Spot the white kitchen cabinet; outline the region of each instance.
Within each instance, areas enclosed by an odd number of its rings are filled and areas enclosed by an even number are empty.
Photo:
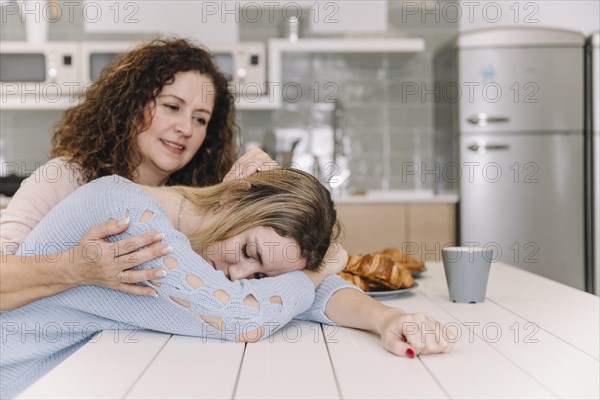
[[[313,1],[309,9],[310,13],[310,17],[309,28],[311,33],[326,34],[354,34],[383,33],[387,32],[388,26],[388,5],[386,0],[353,1],[343,0],[327,1],[319,2]]]
[[[237,2],[194,1],[178,0],[165,2],[149,0],[136,1],[85,1],[81,11],[84,16],[84,28],[87,33],[155,33],[163,35],[175,35],[197,39],[206,45],[217,44],[236,43],[239,38],[239,24],[238,9],[241,5]]]

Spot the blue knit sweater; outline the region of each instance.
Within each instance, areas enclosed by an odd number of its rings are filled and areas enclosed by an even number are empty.
[[[166,212],[159,203],[131,181],[117,176],[107,176],[84,185],[60,203],[42,220],[21,245],[17,255],[39,255],[42,261],[51,263],[55,254],[64,252],[74,247],[91,227],[111,219],[122,219],[128,212],[131,219],[130,228],[123,234],[110,239],[114,241],[151,231],[164,232],[164,242],[171,245],[175,251],[167,256],[177,259],[178,267],[168,271],[166,277],[155,281],[158,298],[136,296],[113,290],[94,286],[80,286],[11,311],[0,314],[1,331],[0,372],[0,398],[13,397],[86,343],[99,331],[110,329],[147,329],[176,334],[238,341],[240,334],[264,331],[263,338],[268,336],[294,318],[304,319],[333,324],[324,314],[325,305],[334,292],[345,287],[353,287],[336,276],[327,277],[316,291],[307,276],[299,271],[257,280],[229,281],[222,272],[216,270],[191,249],[188,239],[172,227]],[[165,267],[164,257],[142,264],[139,268]],[[245,296],[253,296],[259,303],[259,309],[244,303]],[[212,294],[217,290],[222,290],[230,297],[226,300],[220,300]],[[149,221],[140,222],[141,215],[148,210],[154,214]],[[282,305],[269,299],[278,295],[282,300]],[[88,255],[93,256],[95,250],[90,247]]]

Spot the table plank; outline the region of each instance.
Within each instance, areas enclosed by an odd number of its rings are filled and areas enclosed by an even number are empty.
[[[140,378],[126,396],[127,399],[164,399],[168,398],[185,399],[231,399],[244,353],[245,344],[208,339],[181,336],[173,335]]]
[[[18,399],[122,399],[134,381],[138,378],[169,339],[171,335],[147,331],[113,331],[107,330],[100,333],[93,339],[19,395]]]
[[[377,334],[353,329],[325,326],[324,331],[332,362],[340,387],[342,399],[445,399],[447,396],[421,362],[393,355],[384,349]]]
[[[598,379],[600,372],[600,362],[584,351],[573,346],[567,339],[545,329],[550,316],[541,314],[538,320],[536,316],[526,319],[519,316],[529,307],[525,301],[516,302],[508,309],[489,299],[480,304],[460,304],[449,301],[442,265],[428,265],[428,274],[420,282],[420,290],[439,306],[462,323],[470,327],[475,336],[480,338],[520,369],[541,384],[555,395],[562,398],[598,398],[600,394],[600,383]],[[504,280],[490,276],[490,287],[494,293],[493,287]],[[554,313],[554,319],[567,324],[569,317]],[[556,291],[555,295],[560,298],[564,291],[576,290],[565,286]],[[514,269],[510,281],[518,279],[519,270]],[[504,265],[492,265],[493,270],[500,270]],[[531,291],[537,290],[532,286]],[[462,333],[468,335],[468,331]]]
[[[315,323],[293,320],[270,338],[256,343],[251,343],[247,345],[237,387],[234,398],[239,399],[303,399],[307,398],[330,399],[339,398],[338,390],[320,325]]]
[[[546,330],[563,339],[595,358],[600,360],[600,301],[599,297],[542,277],[537,280],[531,277],[532,273],[510,266],[503,264],[496,265],[490,277],[490,282],[487,294],[488,299],[516,313],[527,320],[533,320]],[[515,281],[522,282],[517,285]]]
[[[441,323],[453,327],[455,332],[463,332],[456,341],[453,351],[449,354],[426,355],[420,356],[418,360],[442,389],[449,398],[470,399],[492,398],[539,399],[557,398],[551,392],[497,351],[478,336],[470,337],[464,334],[468,329],[449,314],[441,307],[429,299],[421,289],[423,285],[419,281],[420,287],[411,295],[403,296],[383,301],[387,305],[401,308],[408,312],[422,312],[432,317]],[[428,390],[422,386],[409,389],[418,392]],[[414,364],[416,360],[409,360]],[[412,380],[407,380],[412,385]]]
[[[497,263],[493,266],[502,266],[499,268],[494,268],[491,272],[492,284],[489,288],[493,291],[498,291],[495,283],[499,283],[513,294],[517,293],[545,300],[549,302],[562,311],[573,313],[595,321],[600,322],[600,297],[591,294],[571,287],[550,279],[516,267],[502,263]],[[530,290],[535,287],[535,291]],[[562,294],[557,297],[557,293]]]

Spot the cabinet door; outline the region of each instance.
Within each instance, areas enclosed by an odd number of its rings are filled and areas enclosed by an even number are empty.
[[[403,250],[417,259],[424,261],[434,261],[441,262],[441,247],[455,244],[455,204],[411,204],[407,206],[408,234]]]
[[[312,34],[323,34],[382,33],[386,33],[388,26],[388,3],[384,0],[353,1],[343,0],[311,1],[304,4],[310,8],[302,10],[302,18],[309,20],[309,27]],[[295,1],[289,2],[298,5]]]
[[[440,255],[442,247],[455,244],[455,204],[342,204],[337,206],[338,216],[344,227],[344,232],[341,243],[350,254],[357,254],[378,251],[386,247],[395,247],[405,252],[419,260],[428,261],[441,261]]]
[[[344,231],[342,237],[342,244],[349,254],[357,254],[378,251],[386,247],[401,247],[402,243],[407,237],[406,212],[406,205],[398,204],[342,204],[337,206],[338,216],[343,225]]]

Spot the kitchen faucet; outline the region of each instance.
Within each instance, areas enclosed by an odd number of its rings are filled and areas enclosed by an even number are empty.
[[[336,99],[334,102],[334,108],[332,117],[333,139],[333,161],[335,169],[335,175],[332,176],[329,181],[329,186],[335,194],[340,194],[346,186],[351,175],[351,172],[348,166],[349,162],[348,157],[347,140],[345,126],[345,114],[343,106],[340,100]]]

